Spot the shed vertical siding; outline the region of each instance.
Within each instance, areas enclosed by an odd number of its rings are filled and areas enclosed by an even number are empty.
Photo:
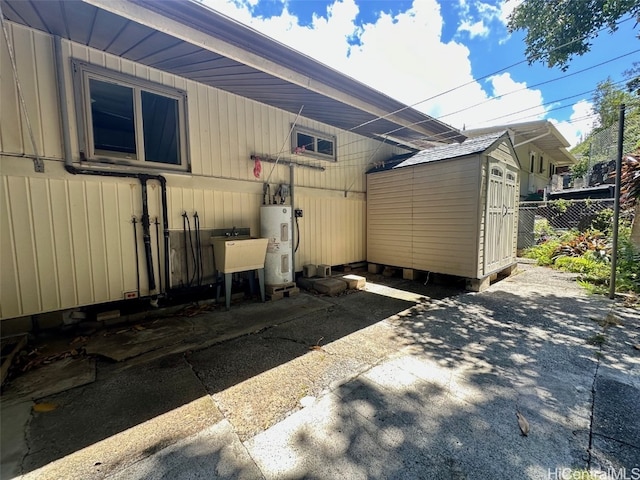
[[[135,246],[131,218],[141,216],[140,184],[134,180],[69,175],[64,169],[60,115],[52,35],[7,22],[11,43],[15,50],[19,76],[35,137],[37,153],[45,159],[45,174],[34,173],[32,159],[34,152],[20,105],[5,39],[0,35],[0,104],[1,189],[0,202],[0,317],[7,318],[119,299],[126,292],[136,290]],[[71,58],[77,59],[187,92],[188,139],[191,167],[189,174],[168,173],[157,169],[140,170],[167,176],[170,230],[182,231],[182,212],[192,216],[197,211],[203,228],[250,227],[253,234],[259,234],[259,206],[262,202],[262,185],[269,176],[273,192],[279,183],[289,183],[290,167],[263,162],[262,176],[254,177],[252,155],[275,158],[283,151],[281,157],[324,167],[325,171],[295,168],[296,206],[305,212],[300,222],[301,240],[295,261],[299,271],[304,263],[336,265],[366,260],[365,170],[373,163],[405,150],[304,118],[304,109],[298,125],[337,137],[338,162],[329,162],[306,156],[290,155],[290,142],[285,140],[296,115],[65,40],[62,41],[73,160],[80,159]],[[159,186],[149,183],[149,204],[151,219],[161,218]],[[148,294],[141,234],[138,234],[142,295]],[[156,280],[158,276],[155,242],[152,247]],[[157,240],[152,227],[152,243]]]
[[[412,190],[413,184],[414,168],[409,167],[392,171],[368,174],[367,203],[367,260],[370,262],[407,268],[412,268],[414,227]]]
[[[434,272],[474,277],[476,273],[474,265],[477,252],[477,236],[478,226],[477,211],[479,164],[479,157],[470,157],[463,160],[441,161],[383,172],[369,174],[367,198],[367,258],[370,262]]]
[[[499,269],[515,262],[515,245],[504,243],[505,234],[510,240],[517,239],[517,223],[513,223],[512,209],[517,203],[517,163],[507,138],[480,154],[428,162],[370,174],[368,194],[368,258],[370,262],[471,278],[482,278]],[[504,172],[503,179],[515,174],[515,180],[507,182],[492,193],[494,200],[492,223],[487,224],[487,201],[489,164],[490,160]],[[491,255],[493,271],[486,271],[484,264],[487,253]],[[509,214],[502,214],[502,208],[508,208]]]
[[[462,159],[449,160],[416,166],[413,182],[413,269],[470,277],[475,276],[475,260],[477,249],[478,225],[477,208],[479,193],[479,156]]]

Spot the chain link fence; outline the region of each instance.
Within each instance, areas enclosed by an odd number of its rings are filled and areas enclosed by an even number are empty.
[[[518,250],[522,250],[533,246],[545,240],[550,231],[567,230],[573,230],[584,231],[590,229],[606,230],[611,224],[614,204],[614,199],[594,200],[562,200],[527,202],[520,202],[518,224]]]
[[[614,182],[613,174],[615,173],[615,160],[617,156],[619,125],[617,121],[610,126],[590,135],[587,150],[574,154],[579,162],[585,162],[584,176],[573,179],[574,187],[594,186]],[[627,105],[625,127],[623,134],[623,153],[628,154],[637,151],[640,147],[640,138],[638,121],[639,105]]]

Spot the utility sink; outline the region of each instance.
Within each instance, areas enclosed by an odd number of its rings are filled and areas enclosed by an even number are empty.
[[[216,269],[222,273],[233,273],[251,270],[264,269],[268,239],[266,238],[252,238],[248,236],[211,236],[210,240],[214,250],[214,258]]]

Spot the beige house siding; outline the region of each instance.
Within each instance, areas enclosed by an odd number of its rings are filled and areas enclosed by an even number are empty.
[[[140,184],[134,179],[120,179],[68,174],[64,169],[60,111],[57,88],[53,36],[6,21],[16,59],[19,77],[39,156],[44,159],[45,173],[35,173],[32,160],[35,153],[21,107],[4,36],[0,36],[0,68],[3,73],[0,84],[0,187],[0,243],[0,317],[7,318],[89,304],[122,299],[123,292],[137,289],[132,217],[141,218]],[[259,207],[262,202],[262,186],[269,174],[272,194],[280,183],[290,183],[290,167],[263,162],[261,178],[254,178],[252,155],[275,158],[285,144],[282,158],[323,166],[323,171],[295,167],[295,207],[305,211],[300,223],[301,242],[295,259],[298,272],[304,263],[335,265],[366,260],[365,171],[368,165],[405,150],[304,118],[304,109],[297,125],[337,137],[337,163],[291,155],[286,137],[297,115],[64,40],[62,42],[73,161],[80,159],[71,58],[77,59],[187,92],[188,140],[191,173],[170,173],[155,169],[136,169],[151,174],[163,174],[167,180],[169,228],[174,232],[182,232],[182,212],[199,215],[202,229],[250,226],[252,234],[259,235]],[[149,181],[149,205],[151,218],[161,217],[158,182]],[[149,294],[144,267],[142,236],[138,230],[141,295]],[[155,232],[152,225],[153,254],[156,267]]]
[[[520,163],[520,196],[524,198],[529,194],[542,190],[549,185],[550,179],[548,170],[549,166],[549,161],[544,152],[536,147],[532,144],[526,144],[516,148],[516,153]],[[534,155],[534,173],[531,172],[531,156]],[[542,156],[543,160],[543,173],[540,173],[539,163]]]

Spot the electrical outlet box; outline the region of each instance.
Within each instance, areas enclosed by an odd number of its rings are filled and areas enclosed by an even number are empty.
[[[301,209],[295,209],[295,217],[298,218],[302,218],[303,216],[303,210]]]

